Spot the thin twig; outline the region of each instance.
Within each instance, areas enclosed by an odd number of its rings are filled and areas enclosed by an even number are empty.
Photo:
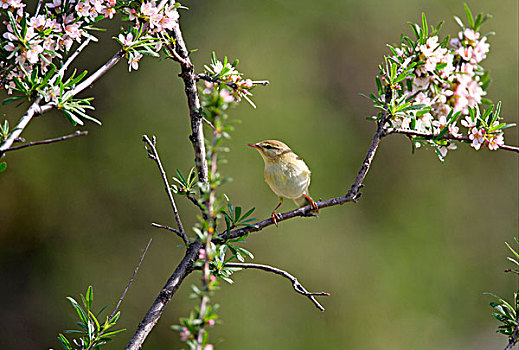
[[[47,144],[63,141],[80,136],[88,135],[88,131],[77,131],[72,134],[67,135],[51,139],[46,139],[46,140],[30,142],[28,143],[12,147],[5,150],[4,152],[7,152],[21,149],[29,147],[38,145]]]
[[[393,134],[401,134],[409,136],[415,136],[423,138],[428,140],[437,138],[438,134],[430,134],[412,130],[392,129],[387,131],[386,135]],[[461,142],[471,142],[472,140],[467,136],[456,136],[449,134],[445,134],[439,139],[446,140],[453,140]],[[499,146],[499,149],[515,152],[519,153],[519,147],[508,145]]]
[[[176,234],[181,238],[183,239],[181,232],[176,229],[172,227],[159,224],[155,223],[152,223],[151,225],[157,228],[165,229],[175,233]]]
[[[296,292],[309,298],[320,311],[325,311],[324,307],[315,299],[315,296],[328,296],[331,294],[324,292],[308,292],[300,282],[292,275],[286,271],[267,265],[262,264],[246,263],[228,263],[224,265],[227,267],[237,267],[245,269],[257,269],[273,273],[279,275],[288,279],[292,282],[293,287]]]
[[[155,161],[158,167],[162,177],[165,186],[165,190],[168,196],[173,212],[175,219],[177,223],[180,236],[186,245],[188,245],[189,241],[187,236],[184,230],[173,196],[167,177],[159,157],[156,147],[156,140],[153,136],[153,142],[149,139],[147,135],[143,135],[143,140],[147,145],[146,149],[150,158]]]
[[[205,211],[205,208],[200,204],[198,200],[189,194],[187,192],[186,197],[194,204],[203,212]]]
[[[149,247],[152,241],[152,238],[150,238],[145,248],[135,269],[119,300],[115,308],[112,312],[109,318],[110,319],[112,319],[116,313],[125,296],[135,277],[140,267]]]

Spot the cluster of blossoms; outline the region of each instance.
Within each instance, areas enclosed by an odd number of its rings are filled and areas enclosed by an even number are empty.
[[[2,70],[0,86],[12,94],[14,90],[24,93],[33,93],[25,80],[37,68],[37,75],[43,77],[49,70],[52,64],[56,65],[56,59],[62,59],[68,55],[74,43],[79,44],[88,37],[92,37],[88,31],[92,25],[105,18],[112,19],[118,11],[132,22],[128,33],[117,38],[127,52],[130,70],[138,68],[138,64],[144,53],[157,56],[167,35],[165,31],[172,31],[179,16],[177,10],[180,5],[174,1],[126,1],[124,7],[115,0],[52,0],[42,6],[34,16],[24,11],[26,5],[20,0],[0,0],[0,15],[4,17],[5,30],[2,36],[0,57],[3,57],[0,68]],[[40,91],[48,100],[53,95],[48,91]],[[16,87],[20,84],[26,86],[22,89]]]
[[[180,6],[174,2],[164,5],[158,4],[153,1],[149,1],[147,2],[143,2],[138,9],[132,8],[125,8],[124,10],[128,15],[130,20],[134,22],[136,27],[138,27],[142,24],[146,26],[146,31],[151,35],[157,34],[167,30],[172,31],[179,17],[177,9]]]
[[[236,70],[236,64],[231,64],[227,62],[227,56],[222,63],[213,56],[211,65],[205,67],[209,75],[208,74],[209,81],[205,81],[205,87],[202,95],[219,97],[224,104],[230,104],[234,102],[240,102],[243,98],[254,107],[256,107],[250,98],[252,94],[251,90],[255,83],[250,79],[243,79],[241,73]]]
[[[69,53],[74,43],[80,43],[90,35],[87,30],[87,26],[104,18],[112,18],[115,13],[116,0],[54,0],[44,5],[37,14],[31,15],[24,11],[25,4],[18,0],[3,0],[1,4],[2,16],[8,17],[3,22],[6,29],[2,35],[1,56],[6,58],[2,62],[2,86],[10,95],[15,90],[26,93],[33,93],[32,88],[27,78],[36,70],[36,76],[43,77],[56,62],[55,59],[61,59]],[[49,87],[46,91],[41,92],[47,100],[52,99],[56,88]]]
[[[430,112],[423,114],[416,121],[415,130],[422,132],[438,132],[439,126],[446,123],[446,119],[451,111],[459,112],[467,116],[469,107],[474,107],[482,102],[482,97],[486,94],[482,87],[483,83],[480,78],[481,68],[478,64],[485,58],[490,47],[485,38],[479,41],[468,38],[479,38],[479,34],[471,29],[466,29],[458,34],[460,39],[452,39],[449,47],[443,47],[436,35],[428,38],[425,44],[418,44],[412,54],[405,58],[407,63],[417,62],[410,84],[404,85],[404,93],[413,97],[413,104],[430,107]],[[395,126],[408,130],[411,122],[411,115],[395,119]],[[449,132],[456,137],[458,129],[456,125],[450,125]],[[404,55],[404,50],[396,48],[397,54]]]
[[[379,85],[379,97],[372,98],[382,110],[386,102],[381,83],[390,88],[393,96],[400,106],[393,109],[390,121],[394,128],[413,131],[425,135],[448,135],[443,139],[421,138],[417,135],[413,136],[417,146],[431,143],[443,158],[449,149],[455,149],[457,145],[444,139],[471,141],[471,146],[476,149],[484,147],[494,151],[504,144],[503,128],[509,126],[499,123],[499,117],[493,118],[491,114],[486,121],[479,119],[479,105],[491,103],[483,98],[486,94],[485,90],[489,82],[488,75],[480,64],[486,57],[490,47],[485,36],[481,36],[477,30],[486,18],[479,15],[476,22],[469,16],[470,27],[465,27],[458,21],[463,26],[456,39],[440,41],[438,35],[439,27],[429,35],[425,18],[423,29],[416,25],[412,26],[417,38],[414,42],[406,37],[402,37],[401,46],[396,48],[390,47],[394,55],[387,58],[387,66],[381,69],[381,81]],[[461,117],[465,118],[460,124],[468,130],[462,133],[456,121]]]

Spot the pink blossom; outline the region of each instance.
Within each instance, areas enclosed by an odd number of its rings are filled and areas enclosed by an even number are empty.
[[[191,334],[189,330],[185,327],[183,327],[181,332],[180,333],[181,340],[184,342],[188,340],[190,338]]]
[[[83,34],[83,30],[80,28],[81,22],[76,22],[76,23],[65,25],[64,30],[66,35],[70,38],[77,41],[78,42],[80,42],[81,36]]]
[[[22,2],[22,0],[0,0],[0,7],[4,9],[12,8],[15,9],[17,8],[20,9],[26,6]]]
[[[456,49],[460,47],[461,45],[461,43],[459,39],[457,38],[452,38],[449,43],[451,47],[456,48]]]
[[[222,97],[224,102],[226,103],[230,103],[234,101],[235,100],[233,96],[232,96],[228,90],[224,89],[223,88],[220,92],[220,96]]]
[[[199,259],[204,260],[208,259],[207,258],[206,250],[202,248],[202,249],[199,250]]]
[[[217,280],[216,276],[212,275],[210,277],[210,282],[215,282]]]
[[[29,49],[24,51],[22,54],[31,64],[34,64],[38,62],[39,56],[40,53],[43,52],[43,47],[39,45],[34,45]]]
[[[474,48],[473,54],[473,58],[477,64],[478,63],[482,61],[482,60],[486,58],[486,53],[488,53],[490,45],[486,42],[486,37],[483,37],[476,45]]]
[[[472,59],[473,55],[473,49],[471,46],[467,47],[463,47],[462,45],[457,51],[457,53],[461,56],[463,60],[468,61],[469,61]]]
[[[134,70],[138,70],[140,58],[141,59],[144,56],[140,53],[137,53],[129,62],[129,71]]]
[[[449,125],[448,130],[450,134],[456,137],[462,135],[459,132],[459,127],[454,123]]]
[[[11,52],[13,52],[15,50],[16,46],[11,42],[7,42],[7,44],[3,47],[6,51]]]
[[[435,132],[439,132],[444,128],[447,126],[447,120],[445,116],[441,116],[440,115],[439,120],[434,120],[432,123],[435,128]]]
[[[89,17],[91,8],[90,4],[86,2],[78,2],[78,3],[75,7],[75,9],[79,16],[84,17]]]
[[[460,31],[460,36],[463,35],[466,39],[471,41],[475,41],[479,39],[480,35],[480,33],[476,32],[472,29],[468,29],[468,28],[463,31],[463,34]]]
[[[488,148],[491,150],[496,150],[500,148],[500,146],[503,146],[504,144],[504,138],[502,133],[498,133],[500,134],[487,134],[488,142]]]
[[[485,130],[482,128],[478,130],[475,126],[474,128],[472,128],[469,135],[469,139],[472,140],[471,146],[477,150],[479,150],[481,146],[484,142]]]
[[[105,17],[106,18],[113,19],[113,17],[116,12],[117,11],[113,8],[106,8],[101,12]]]
[[[457,148],[457,147],[454,143],[450,143],[446,146],[439,146],[438,149],[443,158],[444,157],[446,156],[449,149],[452,150],[458,149]]]
[[[118,38],[121,43],[124,47],[129,47],[133,45],[134,43],[133,39],[133,35],[132,33],[128,33],[125,38],[123,34],[119,34]]]
[[[466,116],[464,120],[461,121],[461,123],[464,127],[471,128],[475,127],[476,126],[476,122],[475,120],[473,121],[470,116]]]
[[[213,350],[214,348],[212,344],[208,344],[204,346],[203,350]]]
[[[215,320],[213,319],[209,319],[207,322],[208,325],[213,326],[214,326],[215,322]]]
[[[53,0],[52,3],[48,3],[46,7],[53,8],[61,7],[62,3],[62,1],[60,0]]]
[[[35,17],[31,17],[29,21],[28,20],[28,25],[32,27],[34,31],[34,29],[38,30],[42,30],[46,25],[47,20],[46,19],[44,15],[39,15]]]

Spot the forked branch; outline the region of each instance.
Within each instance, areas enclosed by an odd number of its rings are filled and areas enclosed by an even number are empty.
[[[325,311],[324,307],[315,299],[315,296],[328,296],[331,294],[324,292],[308,292],[304,286],[298,281],[296,277],[285,271],[271,266],[262,264],[246,263],[228,263],[224,266],[229,267],[236,267],[244,269],[257,269],[273,273],[281,276],[291,281],[293,287],[296,292],[309,298],[320,311]]]

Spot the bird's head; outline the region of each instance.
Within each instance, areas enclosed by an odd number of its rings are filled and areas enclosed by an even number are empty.
[[[279,160],[284,155],[292,152],[288,146],[282,142],[275,140],[266,140],[253,144],[248,144],[248,146],[252,147],[257,149],[265,161],[270,161]]]

